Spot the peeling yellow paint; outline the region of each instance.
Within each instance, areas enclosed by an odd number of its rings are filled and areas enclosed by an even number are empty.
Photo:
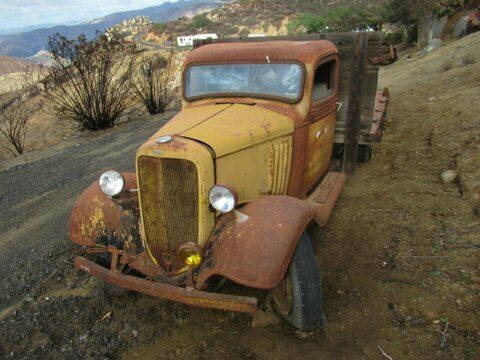
[[[92,237],[98,229],[105,229],[105,223],[104,214],[101,201],[97,197],[92,199],[92,201],[95,205],[95,208],[93,212],[91,212],[90,216],[86,221],[82,222],[81,228],[80,230],[83,238],[92,238]]]

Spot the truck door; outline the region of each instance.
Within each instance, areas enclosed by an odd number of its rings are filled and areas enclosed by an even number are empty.
[[[339,75],[338,56],[335,54],[322,59],[316,64],[315,69],[312,88],[312,97],[308,117],[308,132],[305,165],[303,174],[302,189],[302,193],[309,191],[312,187],[329,168],[333,147],[335,135],[335,128],[338,92],[338,79]]]

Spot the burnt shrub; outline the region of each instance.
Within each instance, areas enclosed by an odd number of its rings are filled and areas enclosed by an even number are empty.
[[[42,91],[43,95],[47,101],[44,110],[51,113],[61,119],[73,120],[88,130],[99,130],[114,126],[120,117],[131,103],[131,81],[136,69],[136,63],[134,55],[135,46],[118,35],[107,36],[99,33],[94,40],[89,40],[83,35],[72,41],[59,34],[49,37],[48,48],[51,55],[53,64],[47,68],[44,79],[45,85]]]
[[[177,93],[178,88],[175,84],[176,66],[172,55],[170,54],[164,57],[158,56],[145,56],[140,62],[139,69],[133,82],[133,87],[136,99],[140,102],[151,115],[164,112],[174,99]]]
[[[0,132],[7,142],[7,145],[0,143],[0,145],[14,155],[19,155],[23,153],[25,148],[25,141],[27,129],[27,122],[29,118],[29,112],[25,105],[21,102],[15,102],[7,108],[4,108],[0,114]]]

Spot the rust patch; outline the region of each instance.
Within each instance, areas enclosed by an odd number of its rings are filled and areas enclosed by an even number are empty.
[[[80,245],[92,247],[106,247],[110,245],[114,246],[120,249],[129,249],[135,251],[141,251],[142,245],[139,230],[139,220],[138,199],[136,193],[129,191],[136,188],[136,175],[133,173],[122,173],[125,180],[125,192],[117,198],[112,199],[107,196],[101,191],[97,181],[88,187],[79,198],[72,211],[70,219],[70,237],[71,241]]]
[[[85,272],[102,280],[117,286],[149,295],[183,303],[189,305],[207,308],[217,309],[254,314],[257,310],[257,298],[228,295],[205,292],[196,290],[192,288],[179,287],[114,272],[81,257],[78,257],[73,260],[76,267]]]
[[[211,275],[221,275],[243,285],[258,288],[269,289],[274,287],[282,278],[287,268],[299,237],[313,216],[313,209],[303,201],[288,196],[267,196],[245,206],[239,210],[242,221],[238,221],[238,215],[233,212],[222,216],[213,232],[205,258],[204,263],[201,267],[197,279],[197,287],[202,288]]]
[[[267,135],[270,135],[270,130],[271,124],[269,123],[264,123],[266,124],[262,124],[261,126],[265,131]]]
[[[309,222],[313,219],[318,222],[320,226],[324,226],[330,216],[343,187],[345,180],[345,175],[340,173],[329,173],[316,191],[306,201],[287,196],[267,196],[246,205],[238,211],[223,215],[218,222],[213,232],[206,249],[204,262],[200,268],[197,278],[197,288],[201,290],[212,275],[220,275],[246,286],[264,289],[272,289],[281,281],[287,269],[299,238]]]

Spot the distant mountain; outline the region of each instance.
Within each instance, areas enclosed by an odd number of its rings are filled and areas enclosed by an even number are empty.
[[[81,34],[85,34],[89,38],[94,37],[97,31],[104,31],[108,28],[120,22],[134,17],[140,15],[146,16],[152,21],[156,23],[162,23],[200,12],[212,10],[226,3],[230,2],[230,0],[180,0],[175,2],[166,2],[158,6],[154,6],[142,9],[115,13],[103,17],[79,24],[70,26],[61,25],[14,34],[4,35],[0,35],[0,55],[5,55],[19,57],[27,57],[32,56],[42,50],[46,49],[49,36],[59,33],[69,38],[74,38]]]
[[[53,60],[51,55],[48,51],[44,50],[40,50],[38,53],[33,56],[24,58],[21,59],[25,61],[33,64],[46,66],[50,66],[53,64]]]
[[[193,12],[212,10],[225,4],[231,2],[227,0],[181,0],[174,2],[166,2],[158,6],[153,6],[138,10],[134,10],[110,14],[101,18],[89,21],[88,24],[99,24],[106,23],[115,24],[127,19],[129,19],[140,15],[147,16],[153,23],[162,23],[174,20],[187,15]]]
[[[32,31],[37,29],[44,28],[52,27],[59,24],[48,23],[44,23],[46,24],[31,25],[31,26],[20,27],[5,29],[0,29],[0,35],[16,34],[17,33]]]

